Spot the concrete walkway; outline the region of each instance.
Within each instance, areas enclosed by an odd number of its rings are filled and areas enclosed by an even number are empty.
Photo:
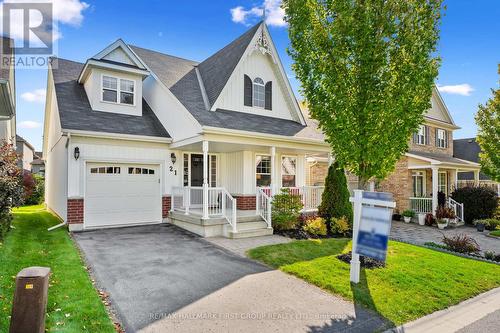
[[[429,315],[386,332],[417,333],[423,332],[430,333],[476,332],[487,333],[500,332],[500,296],[500,287],[487,292],[444,310],[438,311]]]
[[[440,230],[436,227],[423,226],[413,223],[406,223],[398,221],[393,221],[392,223],[390,237],[419,244],[429,242],[441,243],[444,235],[448,236],[448,237],[459,234],[465,234],[473,238],[479,245],[482,252],[487,251],[492,251],[496,253],[500,253],[500,239],[487,236],[489,231],[479,232],[474,228],[469,226],[463,226],[451,229]]]

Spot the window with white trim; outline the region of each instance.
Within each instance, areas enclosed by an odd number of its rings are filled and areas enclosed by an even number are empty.
[[[446,148],[447,143],[446,140],[446,131],[443,129],[437,129],[437,136],[436,143],[438,148]]]
[[[421,125],[419,128],[419,129],[416,136],[416,143],[420,145],[425,145],[426,139],[426,127],[425,125]]]
[[[271,182],[271,156],[267,155],[256,155],[256,186],[259,187],[265,187],[270,186]]]
[[[296,158],[294,157],[288,157],[284,156],[283,158],[282,156],[282,163],[281,167],[282,171],[282,187],[295,187],[296,185]]]
[[[120,174],[121,172],[121,168],[119,167],[106,166],[102,166],[100,167],[96,167],[90,168],[90,173],[93,174]]]
[[[138,174],[147,175],[153,175],[155,174],[155,170],[153,169],[144,168],[134,167],[129,167],[128,170],[128,174],[133,174],[140,175]]]
[[[106,75],[102,75],[102,100],[106,102],[129,105],[134,105],[135,95],[135,81],[131,80],[118,78]]]
[[[421,171],[417,171],[412,173],[413,193],[413,197],[424,197],[425,195],[425,173]]]
[[[447,182],[447,173],[445,172],[439,172],[438,175],[438,191],[447,194],[447,187],[448,189]]]
[[[253,106],[263,108],[265,107],[265,88],[264,81],[260,78],[258,77],[254,79],[253,84]]]

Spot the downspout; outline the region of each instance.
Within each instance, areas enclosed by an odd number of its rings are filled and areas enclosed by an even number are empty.
[[[66,221],[64,221],[61,223],[51,227],[47,229],[47,231],[51,231],[63,226],[67,225],[67,218]],[[69,132],[67,133],[63,133],[61,137],[64,136],[68,137],[67,138],[67,141],[65,145],[66,150],[67,149],[69,145],[69,142],[71,134]],[[68,154],[68,158],[69,160],[69,156]]]

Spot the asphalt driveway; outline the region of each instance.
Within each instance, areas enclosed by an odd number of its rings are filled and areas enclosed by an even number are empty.
[[[98,286],[109,293],[112,305],[127,332],[204,332],[208,331],[273,332],[286,330],[290,332],[307,331],[345,331],[368,332],[385,327],[387,323],[378,316],[355,305],[325,292],[299,279],[269,268],[210,243],[202,238],[169,224],[101,230],[73,234],[93,272]]]

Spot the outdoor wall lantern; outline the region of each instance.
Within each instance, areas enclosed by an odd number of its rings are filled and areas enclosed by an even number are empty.
[[[79,147],[75,147],[74,150],[74,156],[75,160],[79,160],[78,159],[80,156],[80,151]]]
[[[175,164],[177,159],[175,153],[171,153],[171,157],[170,155],[172,163],[173,164]]]

